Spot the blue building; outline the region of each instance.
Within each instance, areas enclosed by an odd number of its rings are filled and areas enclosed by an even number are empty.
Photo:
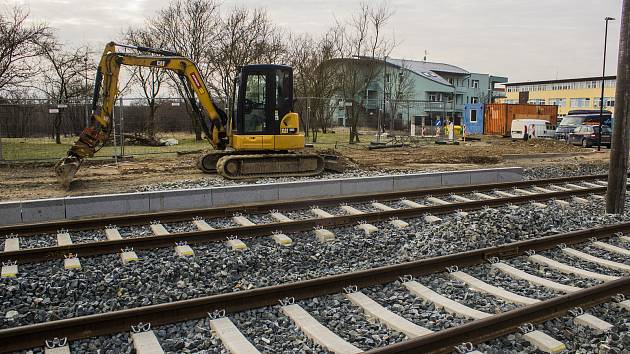
[[[346,65],[360,65],[373,68],[378,65],[379,71],[374,80],[367,85],[362,100],[365,112],[363,120],[368,124],[378,116],[385,117],[387,123],[393,117],[397,127],[405,127],[412,122],[419,126],[434,126],[438,121],[443,123],[444,119],[451,120],[457,125],[463,124],[466,105],[477,105],[475,110],[479,110],[479,103],[491,103],[500,98],[505,98],[505,92],[495,89],[495,85],[508,82],[507,77],[472,72],[451,64],[390,58],[386,60],[360,57],[351,59],[331,59],[328,63]],[[341,125],[345,125],[346,113],[341,105],[334,113],[334,119]],[[476,123],[472,129],[483,131],[483,112],[476,111]],[[404,95],[396,91],[404,79]],[[388,104],[393,101],[400,101],[401,104]],[[341,103],[343,98],[337,97]]]
[[[484,126],[484,103],[469,103],[464,106],[464,125],[466,130],[466,134],[483,134]]]

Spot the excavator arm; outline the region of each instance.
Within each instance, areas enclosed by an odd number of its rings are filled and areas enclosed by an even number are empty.
[[[67,189],[84,159],[92,156],[106,144],[112,130],[112,113],[118,93],[118,82],[120,69],[122,65],[154,68],[172,71],[178,76],[184,88],[184,92],[207,139],[216,150],[223,150],[228,146],[227,125],[227,115],[215,105],[201,76],[195,64],[188,59],[176,53],[143,47],[137,47],[117,44],[111,41],[106,46],[98,66],[95,82],[92,110],[91,124],[83,130],[78,139],[69,150],[66,157],[62,158],[55,167],[55,171],[62,186]],[[152,53],[154,55],[141,55],[116,52],[117,46],[135,49],[142,52]],[[205,118],[195,99],[195,94],[209,118],[209,123]]]

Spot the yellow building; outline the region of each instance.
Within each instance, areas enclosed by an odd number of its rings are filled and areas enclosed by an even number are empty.
[[[586,78],[581,78],[511,83],[505,83],[506,93],[506,97],[502,103],[514,104],[519,103],[557,105],[559,116],[564,116],[571,110],[599,109],[602,82],[601,77],[588,77]],[[606,76],[604,83],[604,109],[613,110],[614,105],[616,81],[616,76]]]

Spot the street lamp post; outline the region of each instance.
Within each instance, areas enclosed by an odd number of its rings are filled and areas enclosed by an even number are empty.
[[[88,85],[88,66],[87,62],[88,62],[87,52],[86,50],[86,55],[83,60],[84,60],[85,74],[85,91],[86,95],[85,100],[85,127],[88,127],[90,122],[89,119],[89,97],[90,95]]]
[[[605,33],[604,44],[603,61],[603,65],[601,87],[600,106],[599,123],[599,127],[598,146],[597,151],[601,151],[602,128],[603,124],[603,118],[604,96],[605,77],[606,61],[607,36],[608,28],[608,22],[616,19],[611,17],[605,17]]]
[[[386,94],[387,76],[387,60],[388,56],[384,56],[383,69],[383,94],[382,111],[380,115],[378,117],[377,127],[378,131],[377,136],[377,142],[380,143],[382,125],[385,119]]]

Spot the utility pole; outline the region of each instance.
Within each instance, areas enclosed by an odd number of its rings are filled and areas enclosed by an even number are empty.
[[[378,129],[377,142],[381,143],[380,142],[381,133],[382,129],[382,125],[385,120],[385,110],[386,102],[387,80],[387,60],[388,56],[384,56],[383,69],[383,93],[382,110],[382,114],[378,117],[380,118],[377,125],[378,125]]]
[[[84,60],[85,74],[85,89],[86,93],[85,104],[85,127],[89,127],[90,125],[90,121],[89,106],[88,108],[90,93],[88,87],[88,56],[87,47],[86,49],[86,54],[83,60]]]
[[[630,120],[628,116],[630,112],[628,105],[630,105],[630,0],[623,0],[621,22],[616,87],[614,121],[613,125],[612,144],[608,177],[608,186],[606,196],[606,213],[612,213],[619,214],[624,213],[626,188],[628,168],[628,158],[630,147]]]
[[[602,132],[603,118],[604,96],[605,79],[606,61],[607,36],[608,30],[608,22],[615,19],[611,17],[605,17],[605,33],[604,42],[603,63],[602,76],[601,87],[600,106],[599,123],[599,127],[598,146],[597,151],[601,151],[601,144]]]

